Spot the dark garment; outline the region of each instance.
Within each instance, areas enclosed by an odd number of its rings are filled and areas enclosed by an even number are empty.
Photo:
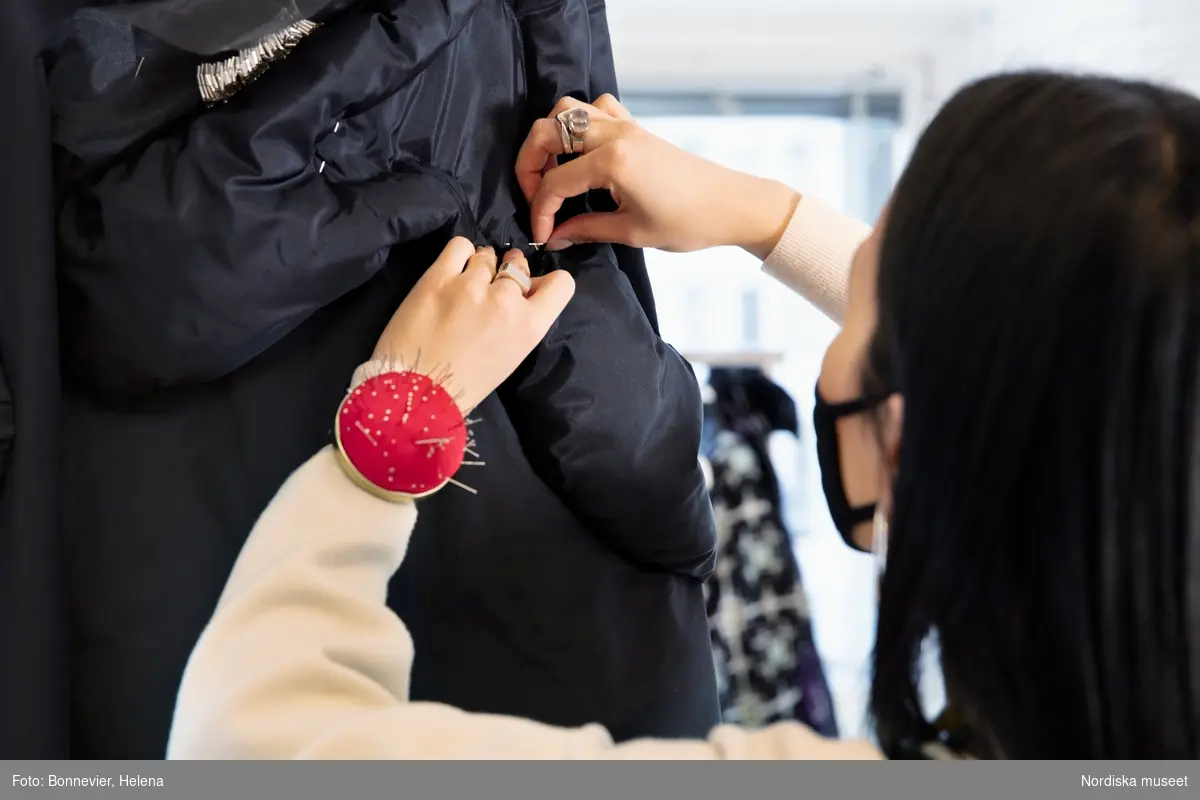
[[[784,391],[757,370],[714,370],[710,381],[717,398],[709,410],[706,449],[713,471],[712,499],[717,521],[718,557],[714,574],[705,585],[723,721],[755,728],[786,720],[801,721],[826,736],[838,735],[832,699],[813,638],[810,613],[792,543],[782,518],[780,490],[767,450],[767,436],[774,430],[796,430],[795,405]]]
[[[0,759],[43,759],[63,757],[67,751],[67,680],[65,654],[65,615],[59,544],[59,379],[53,219],[53,178],[49,140],[50,116],[42,67],[36,57],[43,30],[64,5],[58,0],[4,0],[0,5],[0,62],[7,124],[0,126],[0,453]]]
[[[495,244],[528,242],[528,213],[511,168],[529,124],[563,95],[590,96],[616,90],[602,2],[374,1],[344,9],[224,105],[192,111],[117,154],[64,157],[61,229],[65,348],[70,387],[66,411],[67,539],[72,597],[73,754],[81,758],[161,756],[179,675],[251,525],[287,475],[325,442],[346,383],[403,297],[452,233]],[[483,468],[465,468],[458,477],[478,494],[450,488],[427,500],[389,601],[409,625],[416,647],[412,699],[448,702],[470,710],[524,715],[555,724],[604,723],[618,736],[703,736],[719,717],[701,585],[713,564],[716,532],[697,459],[701,409],[690,367],[657,336],[644,264],[639,251],[593,245],[538,259],[538,269],[567,268],[577,278],[578,294],[546,340],[510,381],[472,413]],[[173,93],[195,92],[194,66],[179,56]],[[71,114],[88,104],[61,105],[64,132]]]
[[[712,420],[727,428],[747,428],[757,436],[764,436],[777,430],[799,435],[799,420],[795,403],[790,395],[758,368],[715,368],[710,372],[709,383],[716,397]]]

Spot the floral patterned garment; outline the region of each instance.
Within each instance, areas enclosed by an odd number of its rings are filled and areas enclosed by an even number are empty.
[[[720,422],[710,416],[707,454],[712,470],[711,496],[717,523],[718,557],[715,573],[706,584],[706,600],[724,722],[759,727],[785,720],[797,720],[828,736],[838,735],[833,703],[813,639],[808,607],[790,538],[782,522],[777,484],[766,450],[766,435],[770,427],[762,417],[720,414],[727,419]],[[735,421],[739,430],[728,430],[721,422]]]

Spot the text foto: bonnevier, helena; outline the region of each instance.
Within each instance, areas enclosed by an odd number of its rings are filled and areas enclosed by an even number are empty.
[[[164,779],[160,777],[125,774],[110,776],[93,775],[89,776],[64,776],[51,774],[43,777],[13,774],[11,786],[31,788],[136,788],[160,788],[165,786]]]

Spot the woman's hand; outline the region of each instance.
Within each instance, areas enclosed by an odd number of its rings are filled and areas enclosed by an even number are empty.
[[[478,248],[462,237],[452,239],[400,306],[377,343],[373,360],[388,361],[428,375],[444,383],[464,413],[475,407],[510,375],[541,340],[575,293],[571,275],[560,270],[532,280],[532,288],[527,295],[518,281],[502,276],[497,280],[498,258],[491,248]],[[523,254],[515,249],[505,255],[503,264],[512,264],[529,277],[529,266]]]
[[[537,121],[518,154],[516,175],[532,210],[532,233],[535,241],[545,241],[549,251],[584,242],[608,242],[680,252],[727,245],[740,246],[763,260],[777,244],[801,196],[786,186],[725,168],[682,150],[640,128],[612,95],[603,95],[591,105],[568,98],[562,99],[548,118]],[[556,157],[564,153],[562,134],[555,116],[570,107],[587,109],[591,122],[584,136],[584,155],[558,167]],[[593,189],[609,189],[620,208],[617,212],[580,215],[555,228],[553,219],[565,200]]]

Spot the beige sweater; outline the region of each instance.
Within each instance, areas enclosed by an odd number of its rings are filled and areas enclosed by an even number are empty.
[[[827,740],[793,722],[754,732],[720,725],[705,742],[637,741],[616,746],[600,725],[563,730],[524,719],[469,713],[441,704],[408,702],[414,647],[405,625],[385,604],[388,582],[402,562],[418,511],[414,504],[389,504],[358,489],[341,471],[328,447],[298,469],[281,488],[250,534],[211,620],[191,656],[180,689],[168,750],[171,759],[870,759],[879,757],[870,743]],[[842,314],[848,261],[868,229],[813,200],[803,200],[765,269],[837,319]]]

